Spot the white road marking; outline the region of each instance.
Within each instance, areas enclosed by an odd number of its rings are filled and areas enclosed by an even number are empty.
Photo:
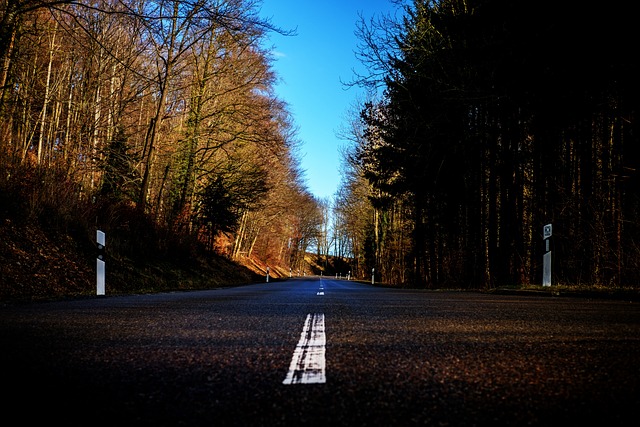
[[[324,313],[310,314],[307,315],[301,336],[294,352],[288,373],[283,383],[284,385],[297,384],[326,383],[325,366],[325,347],[326,343],[324,317]]]

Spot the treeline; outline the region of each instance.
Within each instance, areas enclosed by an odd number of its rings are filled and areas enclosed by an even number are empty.
[[[298,268],[309,244],[316,236],[321,216],[318,202],[307,190],[296,157],[297,141],[285,103],[274,95],[273,86],[277,76],[273,74],[267,36],[273,32],[288,34],[259,16],[259,3],[253,0],[66,1],[4,0],[0,5],[0,194],[2,214],[29,220],[45,220],[57,228],[83,224],[92,237],[98,227],[109,233],[110,250],[141,254],[156,249],[168,255],[174,248],[215,250],[231,257],[254,256],[268,263]]]
[[[543,226],[552,223],[553,284],[637,287],[640,282],[640,139],[638,116],[640,101],[639,68],[634,54],[637,39],[631,6],[621,1],[593,6],[575,0],[543,5],[532,1],[492,0],[414,0],[399,17],[387,16],[359,24],[360,56],[368,71],[352,82],[380,91],[361,104],[350,133],[355,145],[346,153],[347,167],[339,195],[338,222],[361,277],[375,268],[377,279],[396,284],[430,288],[447,287],[475,288],[542,283]]]

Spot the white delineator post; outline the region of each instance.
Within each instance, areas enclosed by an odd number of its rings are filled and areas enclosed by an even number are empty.
[[[545,251],[543,259],[543,286],[551,286],[551,260],[550,239],[552,235],[552,224],[546,224],[543,229],[543,237],[545,244]]]
[[[375,283],[375,275],[374,277],[375,268],[372,268],[372,285],[376,284]]]
[[[267,267],[266,272],[266,281],[268,284],[269,280],[269,275],[270,269],[271,268]]]
[[[105,233],[97,229],[97,242],[98,246],[97,267],[97,295],[105,295],[105,263],[104,258],[105,240]]]

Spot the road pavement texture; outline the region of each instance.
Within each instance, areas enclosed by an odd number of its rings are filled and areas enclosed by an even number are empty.
[[[207,291],[124,296],[108,296],[61,301],[0,306],[0,378],[4,426],[59,422],[67,426],[415,426],[471,426],[636,425],[640,396],[640,304],[636,302],[566,297],[504,295],[388,289],[343,280],[304,278]]]

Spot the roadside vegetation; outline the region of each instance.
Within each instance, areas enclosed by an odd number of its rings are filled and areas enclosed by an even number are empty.
[[[551,223],[552,284],[577,287],[640,288],[640,102],[639,65],[630,53],[635,49],[633,15],[628,5],[618,1],[593,9],[576,0],[545,6],[536,1],[482,0],[407,1],[402,13],[359,23],[360,56],[366,70],[351,83],[370,89],[370,95],[355,107],[351,125],[345,132],[353,142],[345,150],[345,179],[340,191],[340,218],[349,237],[358,275],[375,268],[382,280],[398,285],[431,288],[456,287],[482,289],[542,284],[543,253],[547,252],[542,229]]]
[[[216,1],[79,2],[27,0],[0,4],[0,235],[0,284],[2,295],[47,296],[62,292],[81,293],[92,287],[96,229],[106,232],[108,286],[113,292],[198,288],[251,281],[271,268],[272,274],[302,268],[303,258],[321,225],[320,203],[307,190],[297,159],[298,143],[285,102],[274,95],[273,85],[277,78],[271,67],[272,56],[266,44],[268,33],[291,34],[260,17],[257,2],[244,0]]]
[[[544,251],[543,226],[553,224],[552,251],[552,293],[574,290],[637,291],[640,287],[640,66],[636,60],[634,11],[623,1],[591,8],[576,0],[545,7],[534,1],[486,0],[398,0],[398,13],[356,23],[364,72],[347,84],[368,89],[366,99],[358,100],[345,130],[343,181],[332,200],[319,200],[308,191],[298,158],[299,143],[286,102],[275,95],[269,33],[296,35],[260,16],[259,1],[245,0],[76,2],[27,0],[0,2],[0,299],[38,299],[95,294],[96,230],[106,232],[107,291],[113,294],[208,288],[263,280],[268,268],[273,279],[295,274],[343,274],[368,282],[375,269],[376,282],[395,287],[468,290],[539,289]]]
[[[176,240],[168,244],[163,233],[148,217],[120,206],[108,207],[88,202],[82,204],[74,200],[73,193],[65,191],[64,178],[59,176],[54,180],[47,176],[50,170],[26,168],[12,171],[12,179],[0,179],[0,301],[22,301],[56,299],[67,297],[90,296],[96,294],[96,262],[98,251],[96,243],[96,221],[108,216],[114,223],[108,228],[106,253],[106,293],[110,295],[210,288],[258,281],[261,277],[258,269],[245,267],[223,256],[203,250],[195,241]],[[43,188],[43,183],[56,182],[52,188]]]

